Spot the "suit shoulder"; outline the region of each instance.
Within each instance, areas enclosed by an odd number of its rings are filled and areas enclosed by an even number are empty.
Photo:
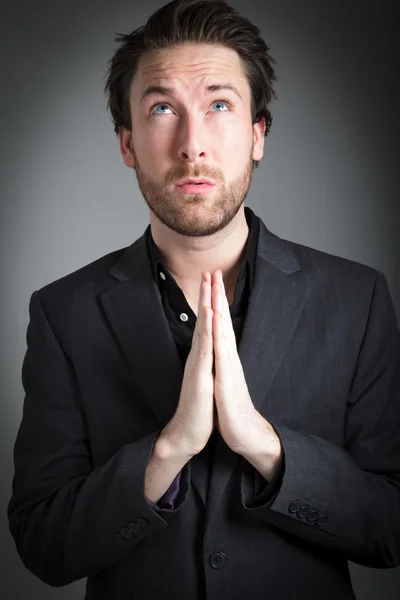
[[[287,240],[282,240],[290,249],[296,257],[301,267],[305,272],[323,279],[333,277],[348,277],[356,280],[360,282],[364,282],[370,285],[374,283],[379,272],[374,268],[366,264],[344,257],[330,253],[299,243]]]
[[[39,296],[43,299],[44,303],[51,305],[56,302],[60,302],[78,291],[87,292],[91,295],[108,287],[114,280],[108,273],[112,266],[122,255],[128,247],[124,247],[113,251],[53,281],[38,289]]]
[[[378,291],[379,299],[379,305],[389,305],[391,300],[386,278],[382,272],[366,264],[298,243],[285,240],[284,242],[296,257],[301,269],[298,273],[299,278],[303,280],[310,289],[310,301],[326,314],[334,315],[337,311],[341,318],[346,314],[351,315],[354,326],[356,320],[359,324],[360,331],[364,330],[371,308],[374,296]]]

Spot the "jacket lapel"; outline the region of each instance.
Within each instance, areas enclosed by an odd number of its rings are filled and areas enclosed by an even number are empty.
[[[130,366],[136,383],[158,422],[160,429],[164,427],[174,415],[179,398],[183,372],[180,358],[165,315],[161,299],[151,271],[151,264],[147,254],[145,234],[126,250],[118,262],[108,272],[120,282],[101,293],[100,299],[125,359]]]
[[[267,393],[296,328],[309,293],[309,286],[298,278],[290,277],[293,273],[301,270],[296,258],[284,241],[270,233],[261,220],[254,283],[238,351],[251,399],[256,409],[260,412]],[[219,434],[212,468],[206,513],[206,528],[210,523],[215,509],[237,464],[240,457],[231,450]],[[270,414],[266,417],[272,419],[279,416]]]
[[[126,249],[120,258],[111,268],[109,272],[119,283],[105,290],[99,297],[125,359],[132,369],[133,376],[161,429],[171,420],[178,404],[184,371],[164,311],[156,284],[153,279],[145,232],[142,236]],[[260,219],[260,230],[253,287],[240,343],[238,349],[251,398],[258,411],[262,404],[298,322],[309,292],[308,287],[298,279],[289,276],[301,269],[296,258],[285,242],[270,232]],[[225,443],[219,433],[207,496],[209,472],[205,451],[191,459],[191,476],[192,482],[207,509],[206,520],[210,521],[214,507],[219,501],[239,458]]]

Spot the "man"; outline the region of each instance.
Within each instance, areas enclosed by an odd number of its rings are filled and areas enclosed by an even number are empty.
[[[169,3],[151,17],[146,26],[124,37],[110,64],[106,89],[124,164],[133,169],[150,212],[151,225],[131,246],[114,252],[32,293],[22,378],[25,390],[24,412],[15,447],[15,474],[9,512],[10,528],[23,564],[46,583],[57,587],[87,576],[87,600],[168,599],[354,599],[347,560],[373,567],[394,567],[400,563],[400,336],[385,276],[372,268],[284,240],[274,235],[244,202],[250,187],[253,165],[260,161],[271,120],[269,109],[275,77],[272,58],[257,29],[224,2],[182,0]]]

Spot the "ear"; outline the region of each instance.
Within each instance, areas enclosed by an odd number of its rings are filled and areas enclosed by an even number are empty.
[[[123,159],[125,165],[130,168],[135,168],[135,162],[134,158],[131,143],[132,145],[132,132],[125,128],[121,127],[120,126],[118,135],[119,137],[120,149],[121,155]]]
[[[253,157],[252,157],[254,161],[259,161],[263,158],[266,126],[266,121],[263,116],[258,122],[253,125],[253,132],[254,142]]]

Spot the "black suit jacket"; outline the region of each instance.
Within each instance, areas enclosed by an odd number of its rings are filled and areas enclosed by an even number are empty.
[[[87,576],[87,600],[140,600],[164,597],[176,600],[232,600],[353,599],[347,560],[374,567],[394,567],[400,563],[400,336],[386,280],[380,271],[276,237],[261,221],[254,285],[238,351],[254,406],[276,429],[284,450],[285,470],[279,490],[265,501],[255,491],[256,471],[244,458],[232,452],[220,436],[211,468],[202,452],[184,466],[177,510],[156,514],[144,496],[145,473],[155,440],[176,410],[184,372],[153,280],[144,235],[128,247],[111,253],[33,293],[30,300],[30,318],[22,376],[25,393],[23,416],[15,446],[15,474],[9,512],[10,528],[23,564],[46,583],[57,587]]]

